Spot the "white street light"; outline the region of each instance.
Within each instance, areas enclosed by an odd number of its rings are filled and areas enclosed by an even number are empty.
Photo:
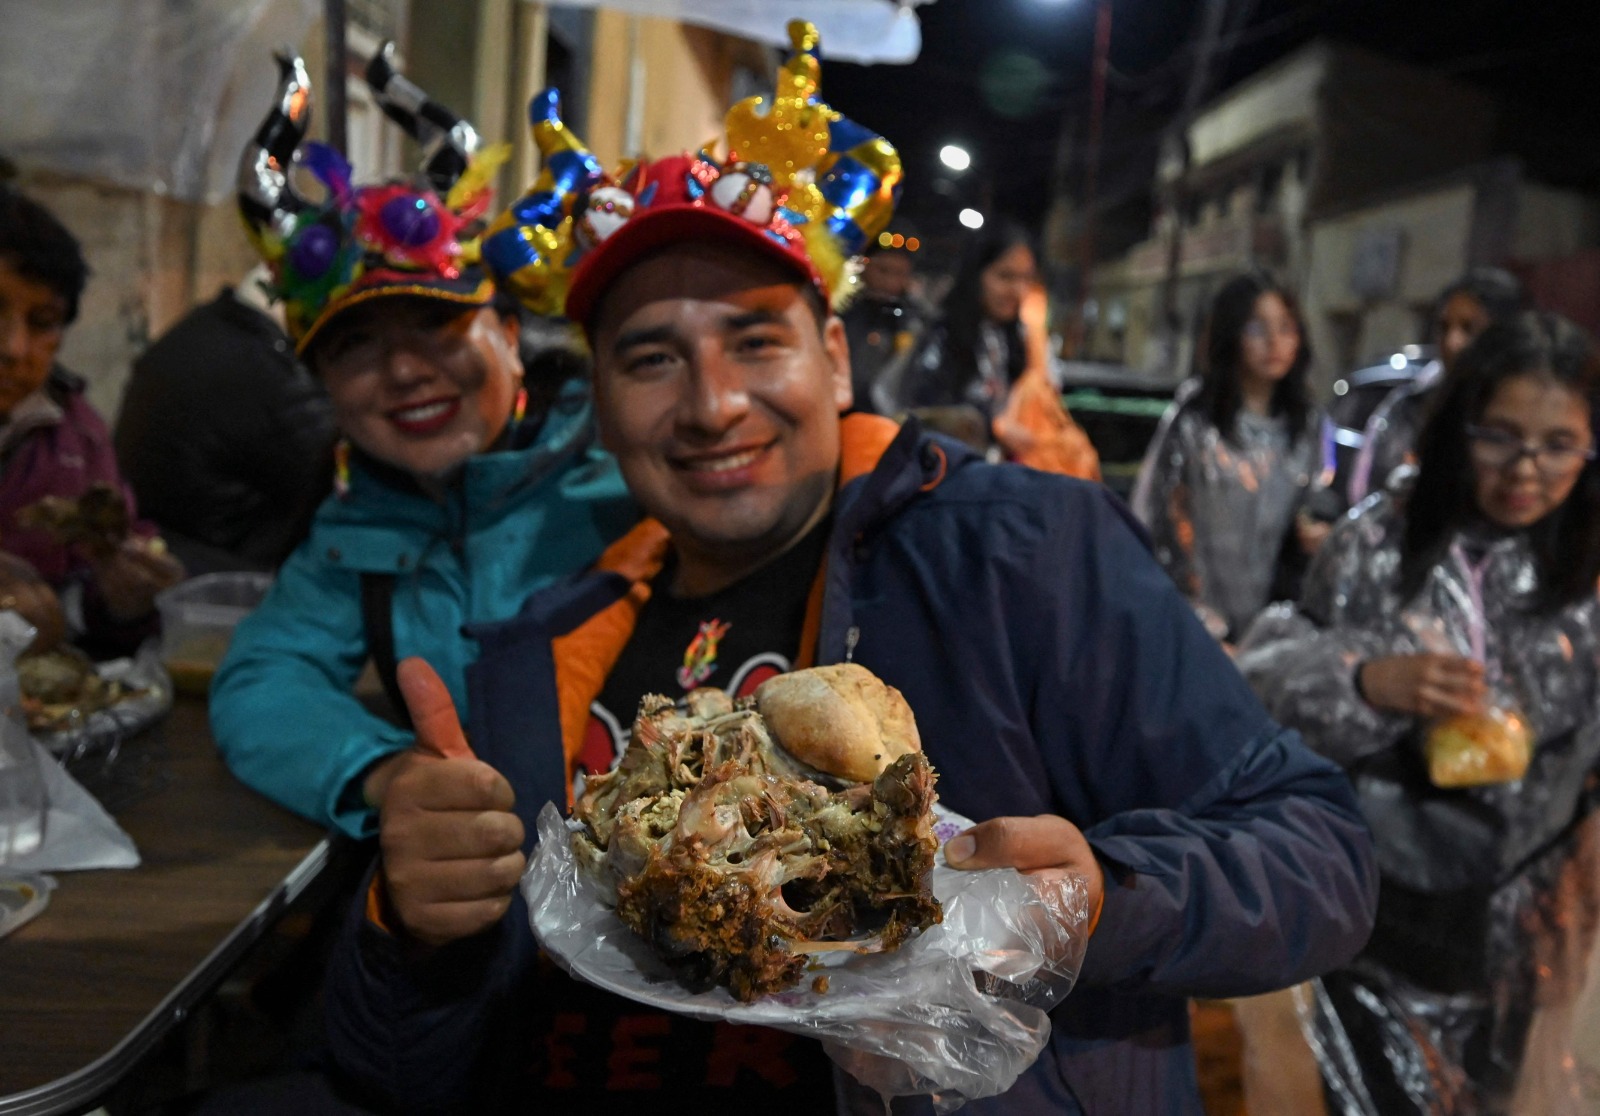
[[[980,229],[984,223],[984,215],[977,210],[969,208],[965,208],[959,213],[958,218],[961,224],[967,228],[975,230]]]
[[[940,160],[947,167],[958,172],[967,170],[971,164],[971,157],[968,151],[957,145],[952,144],[943,146],[939,153]]]

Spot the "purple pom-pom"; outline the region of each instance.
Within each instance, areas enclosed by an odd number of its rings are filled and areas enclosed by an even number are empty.
[[[324,275],[332,265],[337,255],[339,244],[338,235],[326,225],[316,224],[305,228],[299,235],[289,253],[289,261],[295,273],[304,279],[317,279]]]
[[[384,229],[400,244],[407,247],[418,247],[428,244],[437,237],[440,229],[439,217],[425,199],[414,195],[393,197],[381,207],[380,218]]]

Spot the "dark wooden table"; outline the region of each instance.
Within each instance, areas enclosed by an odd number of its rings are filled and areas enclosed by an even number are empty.
[[[109,802],[117,820],[136,842],[143,861],[139,869],[62,872],[45,912],[0,942],[0,1115],[77,1112],[104,1094],[194,1009],[329,863],[330,845],[321,829],[282,809],[238,782],[222,763],[209,734],[203,701],[179,697],[175,708],[157,725],[125,742],[117,763],[140,770],[150,783],[123,806]]]

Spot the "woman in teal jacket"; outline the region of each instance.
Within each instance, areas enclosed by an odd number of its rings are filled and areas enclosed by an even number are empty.
[[[308,80],[299,59],[285,59],[277,104],[244,154],[240,200],[247,227],[270,263],[297,348],[327,387],[342,436],[334,495],[319,509],[308,539],[288,558],[264,604],[238,628],[212,688],[212,731],[228,764],[243,781],[291,809],[359,837],[372,831],[386,776],[414,741],[409,729],[371,712],[352,690],[369,657],[388,678],[397,656],[424,655],[437,666],[461,708],[471,709],[463,676],[479,650],[462,626],[511,616],[531,591],[587,566],[638,517],[612,462],[595,444],[586,384],[569,384],[541,414],[527,414],[517,310],[480,272],[462,263],[475,255],[464,231],[487,203],[487,189],[451,189],[487,179],[470,125],[423,136],[430,189],[400,184],[355,188],[348,164],[333,150],[310,144],[303,161],[327,188],[327,201],[315,207],[297,195],[283,174],[307,126]],[[415,87],[399,83],[381,54],[367,72],[375,94],[391,115],[425,131],[448,110],[414,104]]]
[[[351,690],[375,648],[362,603],[388,591],[392,649],[386,661],[424,652],[439,669],[461,708],[470,709],[463,671],[477,655],[477,642],[461,634],[462,626],[512,616],[530,591],[584,567],[638,518],[611,460],[594,443],[586,385],[573,384],[540,424],[527,419],[507,435],[509,448],[469,456],[440,500],[425,494],[410,476],[358,452],[352,455],[348,493],[330,498],[317,513],[308,539],[286,560],[265,603],[239,626],[211,694],[212,731],[229,765],[243,781],[294,811],[359,837],[372,832],[375,814],[363,794],[363,777],[379,760],[410,748],[412,732],[373,713]]]

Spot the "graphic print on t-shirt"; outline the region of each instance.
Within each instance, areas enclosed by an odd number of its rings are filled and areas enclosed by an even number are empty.
[[[678,683],[686,691],[691,691],[707,680],[715,670],[719,644],[732,626],[716,619],[701,623],[686,650],[677,674]]]

